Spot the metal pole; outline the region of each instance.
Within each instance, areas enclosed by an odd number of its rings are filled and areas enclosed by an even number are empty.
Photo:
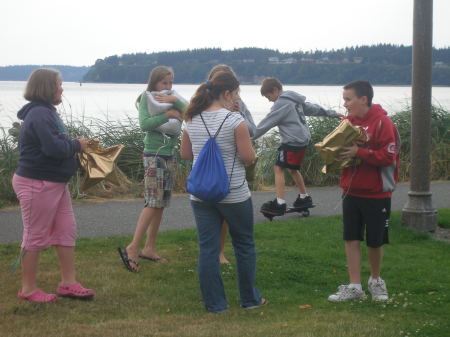
[[[432,61],[432,26],[433,0],[414,0],[412,74],[412,105],[411,128],[411,153],[410,190],[408,194],[408,201],[403,209],[402,224],[420,231],[434,231],[437,223],[437,212],[432,203],[432,194],[430,190],[430,164],[431,142],[431,93],[432,85],[431,81]]]

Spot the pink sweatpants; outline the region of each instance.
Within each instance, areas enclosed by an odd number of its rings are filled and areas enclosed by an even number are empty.
[[[15,173],[12,180],[13,188],[20,202],[23,225],[22,249],[33,251],[38,251],[51,246],[74,246],[76,237],[76,224],[73,212],[70,194],[66,183],[62,183],[31,179],[19,176]]]

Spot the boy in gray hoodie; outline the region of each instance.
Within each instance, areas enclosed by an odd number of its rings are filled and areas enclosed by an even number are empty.
[[[307,193],[303,178],[299,170],[305,154],[306,149],[310,141],[311,137],[309,129],[307,125],[305,116],[323,116],[337,118],[345,117],[332,110],[327,110],[317,105],[306,102],[304,96],[292,91],[283,91],[282,85],[278,79],[274,78],[267,78],[263,80],[261,88],[261,94],[271,102],[274,102],[270,112],[257,126],[252,139],[255,140],[263,135],[273,127],[278,126],[281,140],[281,145],[278,149],[279,153],[274,168],[276,195],[276,199],[267,202],[262,205],[261,209],[269,212],[275,215],[283,215],[286,211],[286,205],[284,187],[285,183],[284,176],[284,169],[288,169],[299,191],[299,195],[292,205],[296,208],[311,207],[313,204],[312,199]]]

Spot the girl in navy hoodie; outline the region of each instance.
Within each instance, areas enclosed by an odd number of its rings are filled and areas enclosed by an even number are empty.
[[[28,103],[20,109],[17,115],[23,121],[20,132],[19,143],[20,154],[17,168],[12,180],[12,185],[20,203],[23,222],[23,235],[21,247],[22,285],[17,297],[32,302],[52,302],[57,299],[57,295],[78,298],[91,298],[94,294],[93,289],[87,289],[77,282],[74,264],[74,250],[76,234],[76,224],[73,213],[71,199],[67,184],[78,167],[76,153],[85,150],[87,146],[87,140],[82,137],[75,139],[69,138],[65,127],[56,110],[55,106],[62,102],[62,80],[59,72],[52,69],[38,69],[33,72],[28,80],[24,95]],[[39,252],[50,246],[55,246],[61,269],[61,281],[57,287],[56,294],[45,293],[37,287],[36,278]]]

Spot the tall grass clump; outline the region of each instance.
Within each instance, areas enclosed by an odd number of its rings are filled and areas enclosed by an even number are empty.
[[[311,141],[307,148],[304,160],[302,164],[301,172],[306,185],[315,186],[319,186],[332,185],[338,183],[338,174],[322,174],[321,171],[324,163],[315,149],[313,145],[319,142],[335,128],[336,128],[340,121],[338,119],[324,118],[308,118],[307,122],[311,132]],[[274,180],[273,167],[277,157],[278,152],[277,148],[281,145],[278,131],[274,131],[256,141],[255,148],[258,158],[256,169],[256,179],[259,186],[266,186],[274,184]],[[289,174],[285,175],[287,185],[292,185],[293,182]]]
[[[174,150],[177,163],[178,170],[176,174],[174,185],[174,191],[176,192],[185,193],[186,191],[186,186],[187,178],[191,170],[192,166],[192,161],[190,161],[182,160],[180,154],[181,140],[181,136],[180,138],[177,145]]]
[[[430,180],[450,180],[450,112],[439,106],[432,106],[431,113],[431,148],[430,159],[431,163]],[[396,125],[400,135],[401,143],[399,181],[408,181],[410,177],[409,172],[412,158],[410,153],[411,149],[411,107],[406,107],[405,109],[392,115],[391,118]]]
[[[8,205],[17,202],[17,200],[11,184],[12,177],[17,166],[17,162],[19,154],[17,146],[17,139],[15,135],[7,134],[3,128],[0,128],[0,208]]]
[[[431,115],[431,151],[430,155],[431,165],[431,169],[430,174],[431,180],[450,180],[450,111],[438,106],[432,106]],[[315,186],[333,185],[338,183],[339,177],[339,173],[324,174],[320,173],[324,163],[315,149],[313,145],[319,142],[335,128],[339,125],[339,120],[327,118],[309,118],[308,123],[311,133],[312,138],[307,150],[301,170],[306,185]],[[258,159],[256,178],[260,185],[274,185],[273,169],[272,169],[277,157],[277,150],[280,144],[279,136],[278,132],[274,131],[257,141],[256,148]],[[399,181],[408,181],[410,177],[409,173],[411,162],[411,107],[406,107],[402,110],[390,116],[397,127],[401,138],[401,146],[399,176]],[[289,175],[286,173],[286,183],[292,185],[293,183]]]
[[[139,126],[137,119],[129,117],[123,121],[111,121],[107,119],[85,119],[77,120],[70,116],[64,120],[71,137],[82,136],[91,139],[98,139],[104,147],[120,144],[124,145],[124,149],[118,161],[118,167],[134,185],[142,183],[144,172],[142,162],[143,141],[144,135]],[[307,186],[321,186],[338,184],[339,172],[331,174],[321,174],[324,163],[314,148],[314,144],[318,143],[338,125],[339,120],[327,118],[308,118],[308,124],[311,132],[312,138],[307,150],[301,171]],[[431,180],[450,180],[450,111],[438,106],[432,106],[431,133]],[[17,135],[8,134],[0,128],[0,207],[17,201],[11,185],[11,178],[16,167],[18,158]],[[274,130],[254,143],[258,159],[255,171],[255,180],[252,184],[253,189],[260,189],[266,186],[274,186],[273,166],[276,160],[278,147],[280,143],[278,130]],[[409,181],[409,172],[411,160],[410,152],[411,148],[411,109],[407,107],[391,116],[399,131],[401,139],[401,162],[399,174],[399,181]],[[191,168],[191,162],[181,160],[179,153],[180,141],[175,151],[178,167],[174,188],[174,192],[185,192],[185,183]],[[72,180],[70,185],[73,197],[84,197],[79,190],[81,178],[79,172]],[[291,177],[286,173],[286,185],[294,185]],[[142,188],[138,188],[133,194],[142,193]],[[94,190],[87,193],[93,194]]]
[[[254,144],[255,151],[257,155],[257,159],[255,176],[256,186],[264,186],[273,185],[274,181],[273,166],[276,160],[277,156],[277,149],[280,145],[279,134],[278,130],[275,130],[264,137],[257,140]]]
[[[119,144],[125,145],[122,151],[117,164],[120,169],[131,179],[136,180],[141,180],[143,176],[142,154],[144,146],[143,142],[144,134],[141,130],[136,119],[128,117],[125,121],[106,121],[98,119],[92,120],[90,128],[91,130],[95,130],[95,134],[92,138],[98,139],[105,148]]]
[[[140,128],[138,121],[134,118],[128,117],[123,121],[114,121],[99,119],[90,119],[88,123],[82,120],[70,120],[66,122],[69,133],[72,137],[79,136],[83,136],[87,138],[99,140],[103,147],[107,147],[122,144],[124,147],[118,160],[117,165],[127,178],[136,183],[142,183],[144,176],[144,170],[142,162],[142,154],[144,147],[143,141],[145,134]],[[185,183],[188,175],[191,169],[191,162],[182,160],[181,161],[180,154],[181,137],[174,151],[175,158],[178,164],[174,186],[174,192],[185,192]],[[79,174],[72,179],[73,189],[72,187],[73,195],[76,195],[77,186],[79,183]]]
[[[66,126],[71,137],[82,136],[89,139],[95,139],[99,141],[103,147],[108,147],[120,144],[125,146],[118,160],[117,166],[130,178],[138,180],[142,178],[143,174],[142,162],[143,140],[144,135],[135,119],[128,117],[126,121],[114,121],[99,119],[88,119],[90,121],[69,119],[65,121]]]
[[[140,129],[137,120],[127,117],[126,121],[114,121],[99,119],[88,119],[90,121],[69,119],[65,123],[71,137],[82,136],[89,139],[94,139],[99,141],[103,147],[108,147],[120,144],[125,145],[118,159],[117,164],[120,171],[131,181],[138,183],[143,180],[143,171],[142,158],[144,133]],[[86,196],[80,193],[79,188],[82,179],[80,171],[72,178],[70,186],[73,198]],[[93,190],[86,193],[93,193]]]

